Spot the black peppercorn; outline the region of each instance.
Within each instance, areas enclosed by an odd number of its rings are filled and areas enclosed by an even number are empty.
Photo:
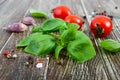
[[[116,7],[115,5],[115,9],[118,9],[117,5]]]
[[[86,16],[82,16],[84,20],[85,18],[86,20]]]

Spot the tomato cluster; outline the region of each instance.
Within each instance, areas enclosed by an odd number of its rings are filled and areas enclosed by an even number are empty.
[[[91,31],[95,36],[100,37],[104,37],[110,34],[112,30],[112,20],[107,16],[102,15],[98,15],[96,16],[95,16],[91,22],[90,27]],[[66,22],[75,23],[79,25],[80,26],[79,29],[80,30],[82,26],[83,22],[82,18],[76,15],[72,14],[72,10],[66,6],[62,5],[58,6],[57,7],[53,9],[53,16],[56,18],[60,18],[66,21]]]
[[[60,18],[66,21],[66,22],[75,23],[79,25],[80,26],[79,29],[81,29],[83,22],[82,18],[76,15],[74,15],[72,14],[72,10],[66,6],[62,5],[58,6],[57,7],[53,9],[53,16],[56,18]]]

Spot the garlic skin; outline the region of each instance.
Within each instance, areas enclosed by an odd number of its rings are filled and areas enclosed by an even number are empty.
[[[27,30],[28,27],[24,24],[19,22],[20,23],[14,23],[8,26],[7,29],[8,31],[17,32],[22,32],[26,30]]]
[[[32,17],[24,17],[22,21],[22,23],[23,23],[27,25],[32,25],[36,22],[35,21]]]

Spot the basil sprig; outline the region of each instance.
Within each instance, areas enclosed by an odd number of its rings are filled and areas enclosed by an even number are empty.
[[[32,31],[33,33],[26,37],[21,40],[17,45],[17,47],[25,47],[24,51],[31,54],[39,56],[48,54],[54,51],[56,60],[57,59],[59,59],[59,56],[61,52],[62,49],[67,50],[67,54],[77,61],[81,63],[91,59],[92,58],[96,55],[95,50],[91,41],[87,35],[81,31],[78,31],[79,25],[72,23],[67,23],[62,20],[62,19],[55,18],[53,19],[49,19],[45,21],[39,26],[35,27]],[[57,35],[56,33],[57,31]]]

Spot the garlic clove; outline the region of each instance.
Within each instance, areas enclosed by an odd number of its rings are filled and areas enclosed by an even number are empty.
[[[7,29],[8,31],[17,32],[22,32],[28,29],[28,28],[25,24],[18,22],[20,23],[14,23],[8,26]]]
[[[24,17],[22,21],[22,23],[23,23],[27,25],[32,25],[36,22],[35,21],[32,17]]]

